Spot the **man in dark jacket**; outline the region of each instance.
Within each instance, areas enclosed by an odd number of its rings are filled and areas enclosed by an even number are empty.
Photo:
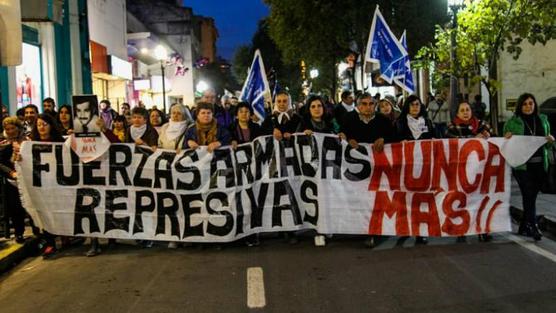
[[[341,131],[346,137],[349,143],[353,148],[357,148],[360,143],[372,143],[375,151],[382,151],[384,143],[392,142],[395,133],[391,121],[386,117],[381,114],[376,112],[375,108],[376,104],[374,98],[369,93],[362,93],[357,100],[357,109],[346,114],[341,125]]]
[[[355,107],[353,103],[354,101],[353,95],[351,91],[343,91],[341,95],[341,101],[334,109],[334,110],[333,114],[337,122],[342,126],[343,120],[346,114],[355,110]]]

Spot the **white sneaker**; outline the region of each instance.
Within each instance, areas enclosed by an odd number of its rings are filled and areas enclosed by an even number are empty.
[[[171,249],[175,249],[179,246],[177,246],[177,242],[171,241],[173,242],[169,242],[168,244],[168,248]]]
[[[326,245],[325,239],[324,235],[316,235],[314,238],[314,242],[315,246],[322,247]]]

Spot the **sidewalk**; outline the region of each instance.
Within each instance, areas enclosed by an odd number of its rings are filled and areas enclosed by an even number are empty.
[[[25,236],[26,240],[23,244],[19,244],[13,239],[0,238],[0,275],[19,263],[26,258],[33,255],[37,255],[37,244],[38,239],[34,237],[30,228],[31,227],[26,227]]]
[[[556,236],[556,194],[547,194],[539,193],[536,203],[537,207],[537,215],[539,219],[538,223],[541,230],[545,232],[549,232],[554,236]],[[510,210],[512,218],[517,221],[520,222],[523,214],[522,200],[518,184],[512,176],[511,196],[510,203]]]

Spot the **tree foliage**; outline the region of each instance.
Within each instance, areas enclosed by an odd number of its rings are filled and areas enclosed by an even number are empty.
[[[273,71],[281,88],[288,88],[292,96],[296,96],[300,91],[301,82],[299,64],[290,64],[283,61],[283,57],[281,51],[269,34],[269,27],[268,20],[264,19],[259,21],[258,28],[253,37],[250,45],[240,46],[235,52],[233,64],[233,72],[238,81],[243,82],[247,78],[248,69],[252,62],[255,50],[259,49],[262,56],[267,74]]]
[[[408,30],[407,38],[409,49],[411,54],[434,39],[434,25],[443,22],[446,18],[446,0],[427,1],[411,0],[345,0],[341,1],[311,0],[300,1],[292,0],[265,0],[271,10],[269,21],[270,29],[270,35],[282,52],[287,63],[298,63],[303,59],[307,64],[308,68],[319,68],[320,75],[317,81],[317,86],[325,87],[331,91],[335,89],[336,77],[336,64],[351,51],[355,52],[360,55],[364,53],[375,8],[379,5],[382,13],[396,35],[400,37],[404,29]]]
[[[514,59],[518,59],[522,51],[520,44],[525,40],[534,45],[538,43],[544,44],[556,36],[555,18],[556,14],[556,7],[553,0],[477,0],[466,2],[466,6],[457,16],[459,26],[455,30],[450,27],[437,26],[434,44],[419,50],[418,57],[421,66],[429,66],[435,64],[437,84],[441,86],[446,84],[446,80],[451,74],[459,78],[468,77],[474,83],[482,82],[488,89],[493,99],[500,86],[496,79],[496,62],[503,51],[510,53]],[[456,50],[458,64],[451,64],[450,60],[451,46],[451,35],[456,32],[457,45]],[[481,68],[487,69],[489,74],[481,75]]]

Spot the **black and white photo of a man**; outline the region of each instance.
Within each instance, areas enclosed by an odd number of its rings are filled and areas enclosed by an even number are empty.
[[[77,96],[73,96],[74,127],[74,133],[78,134],[83,133],[91,134],[92,133],[100,133],[100,129],[97,123],[99,116],[97,95],[79,95]]]

